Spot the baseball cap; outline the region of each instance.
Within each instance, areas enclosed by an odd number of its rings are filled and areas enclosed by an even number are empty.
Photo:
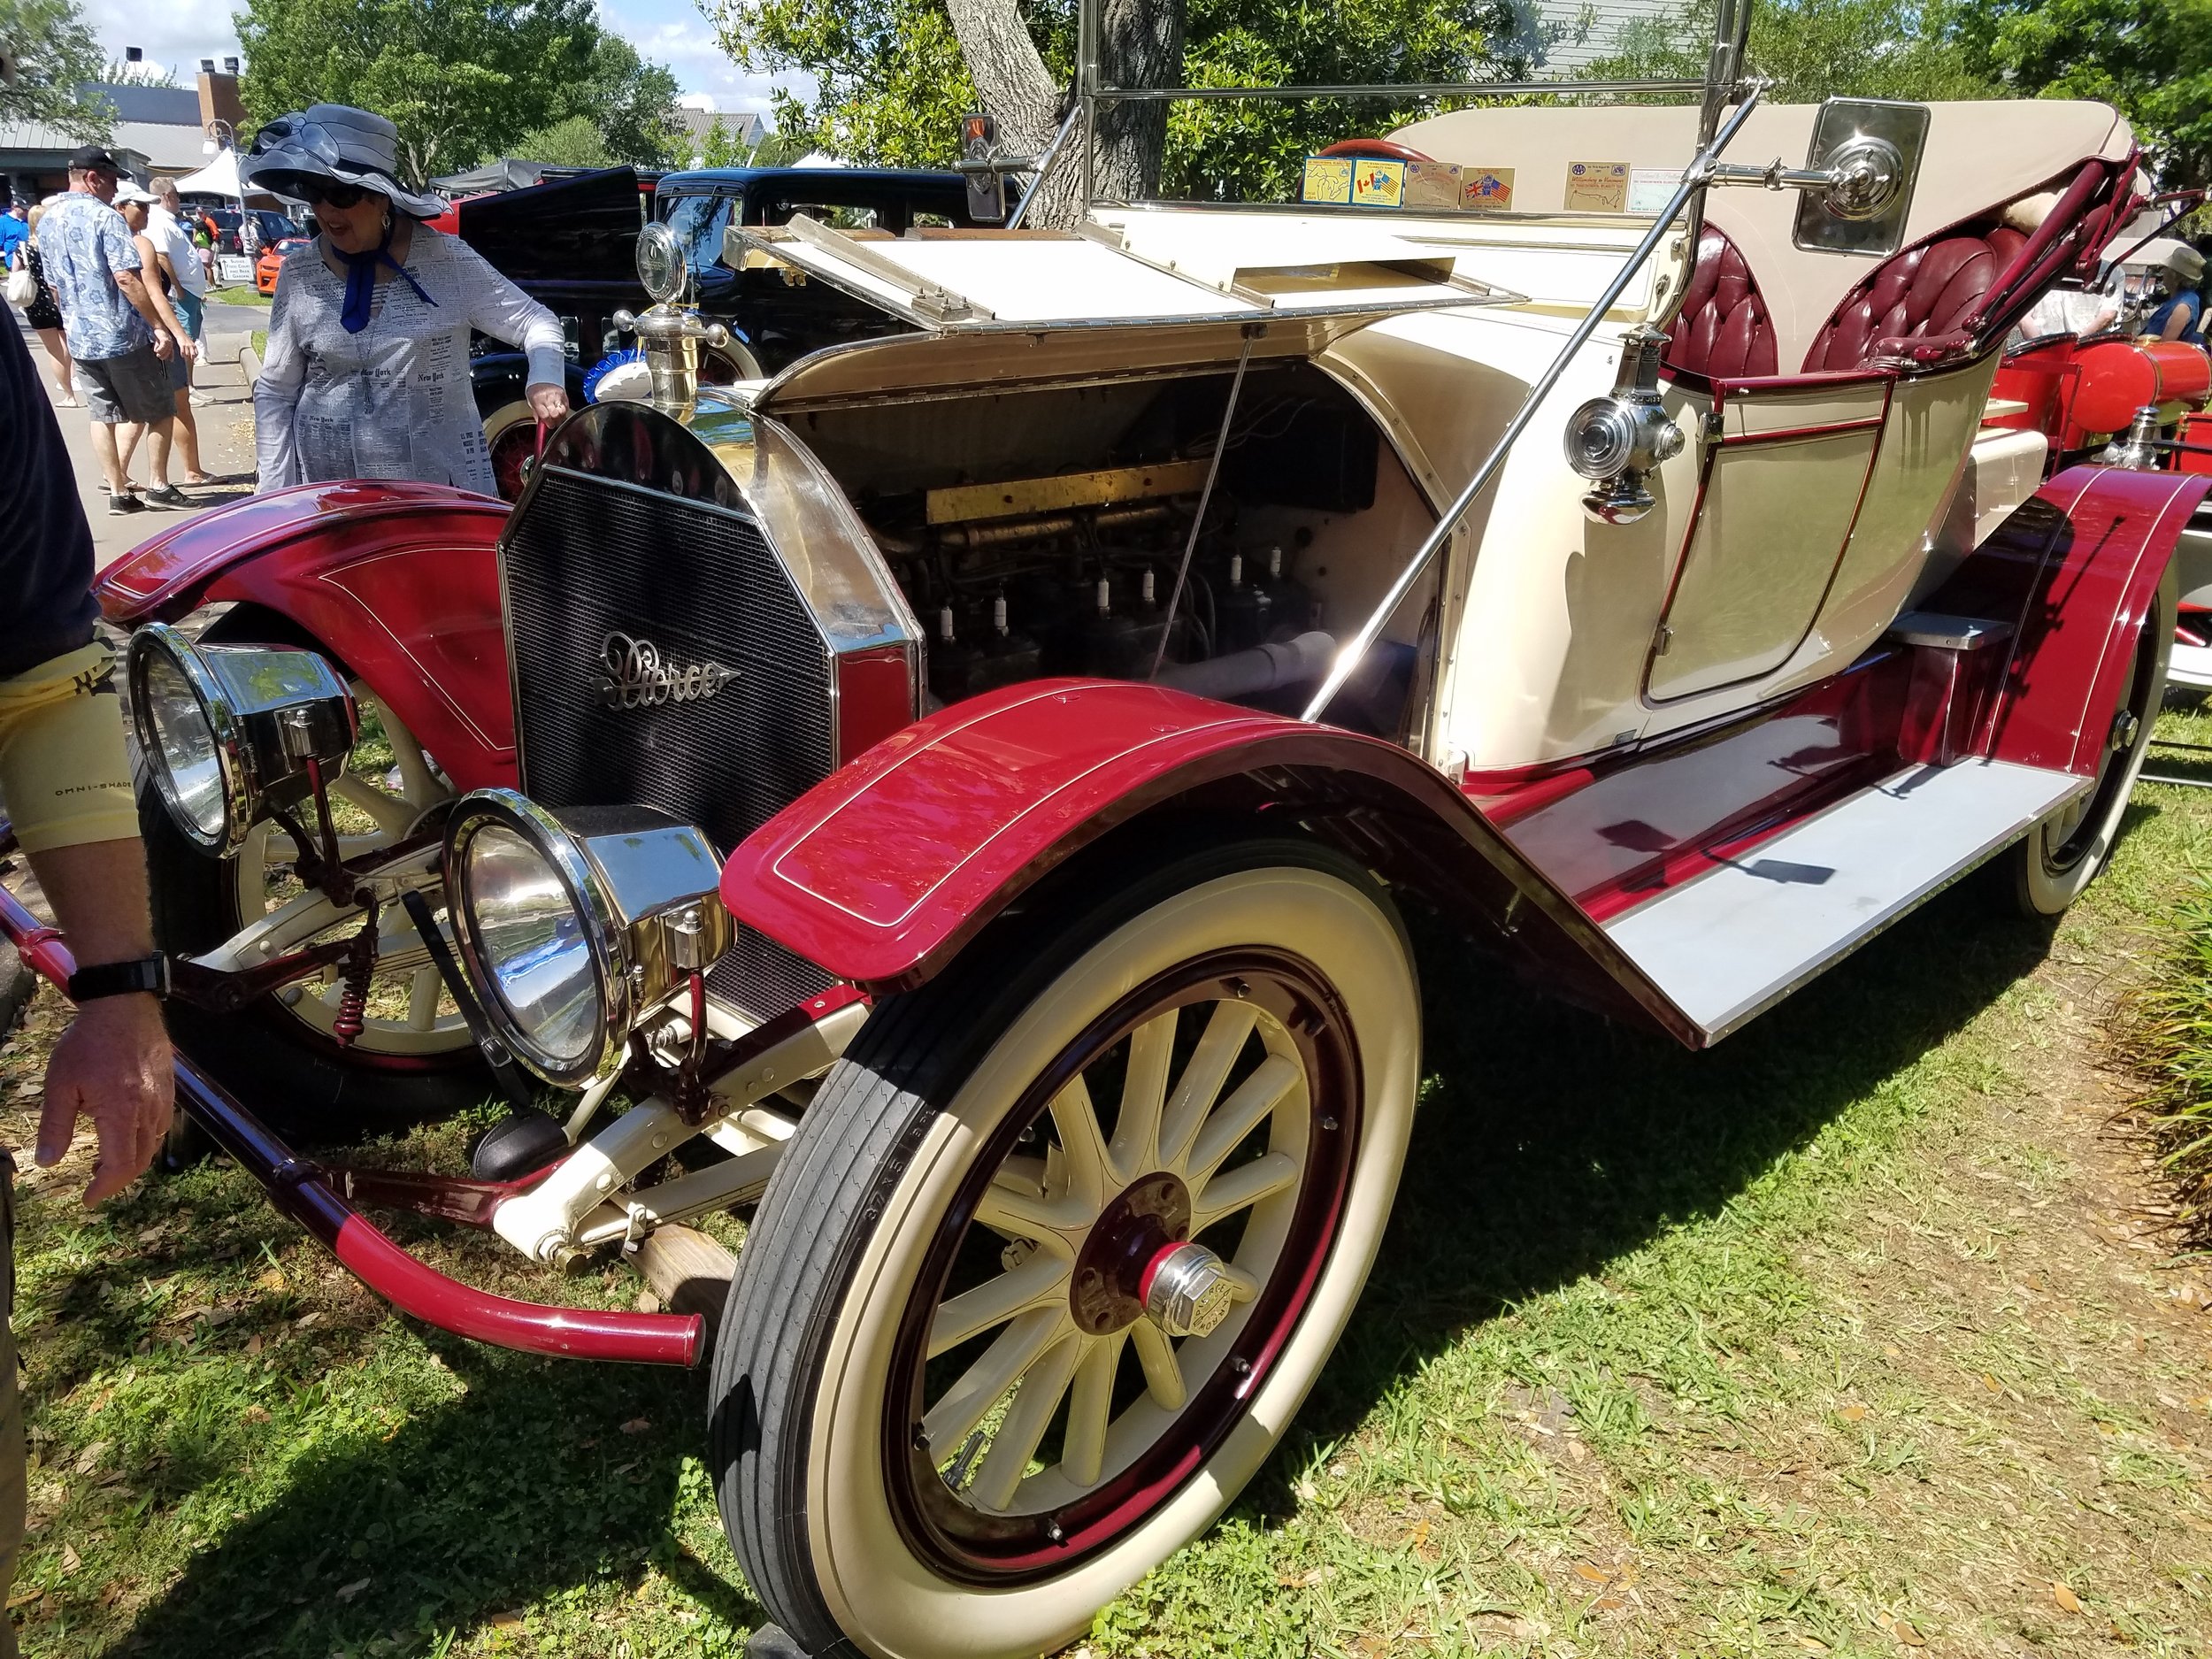
[[[67,164],[71,172],[85,172],[103,170],[121,174],[125,170],[120,163],[104,148],[96,145],[85,145],[73,152]]]
[[[111,204],[118,206],[133,204],[157,204],[157,198],[127,177],[119,183]]]

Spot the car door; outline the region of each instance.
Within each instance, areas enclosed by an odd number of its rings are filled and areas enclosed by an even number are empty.
[[[1856,521],[1887,418],[1895,376],[1885,370],[1715,380],[1713,410],[1706,419],[1698,500],[1647,661],[1645,694],[1661,703],[1760,679],[1784,666],[1812,629]]]

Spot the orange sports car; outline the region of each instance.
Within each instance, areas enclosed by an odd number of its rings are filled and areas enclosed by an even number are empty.
[[[294,249],[305,245],[311,239],[303,236],[285,236],[273,244],[265,246],[257,260],[255,269],[255,285],[258,294],[271,296],[274,294],[280,272],[284,260]]]

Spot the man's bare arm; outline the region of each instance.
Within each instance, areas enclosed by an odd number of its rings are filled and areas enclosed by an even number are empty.
[[[174,318],[165,316],[165,298],[157,310],[147,285],[137,272],[117,271],[113,275],[119,289],[150,327],[157,331],[155,344],[157,356],[165,359],[169,353],[168,343],[163,335],[174,330]]]
[[[127,1186],[149,1165],[166,1133],[173,1111],[173,1083],[168,1041],[157,1002],[147,994],[96,999],[83,1005],[50,1058],[36,1156],[39,1164],[50,1167],[67,1153],[79,1114],[91,1117],[99,1140],[97,1164],[84,1202],[94,1204]],[[141,958],[153,951],[143,845],[134,838],[52,848],[30,856],[30,862],[75,959],[85,965]]]

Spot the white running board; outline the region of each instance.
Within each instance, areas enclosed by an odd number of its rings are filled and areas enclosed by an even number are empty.
[[[2006,844],[2091,783],[2070,774],[1978,759],[1945,767],[1911,766],[1744,854],[1607,922],[1605,933],[1713,1041],[1759,1013]]]

